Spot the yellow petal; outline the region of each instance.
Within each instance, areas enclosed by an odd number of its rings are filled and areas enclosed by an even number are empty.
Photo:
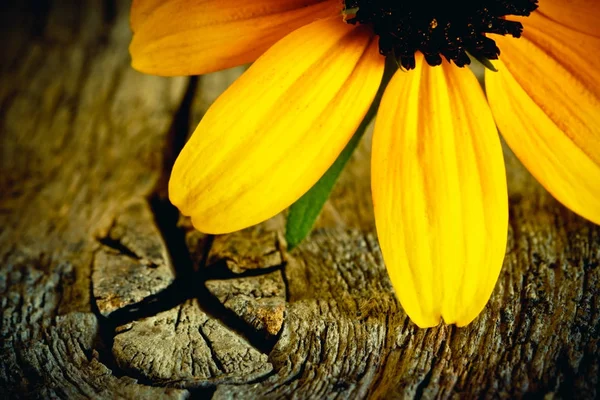
[[[133,67],[142,72],[167,76],[203,74],[251,62],[253,61],[277,41],[296,29],[317,19],[329,17],[340,13],[341,3],[336,0],[255,0],[251,1],[225,0],[170,0],[159,3],[155,0],[134,1],[131,12],[131,24],[135,33],[130,46]]]
[[[382,77],[384,60],[378,53],[377,40],[371,36],[367,27],[356,27],[344,24],[340,17],[315,22],[294,32],[275,45],[266,53],[216,101],[206,114],[175,163],[169,185],[170,199],[185,215],[190,215],[195,228],[208,233],[225,233],[241,229],[268,219],[292,204],[317,181],[337,157],[357,128],[372,102]]]
[[[372,146],[372,189],[377,230],[383,255],[391,281],[406,313],[420,328],[438,325],[441,316],[446,323],[463,326],[471,322],[482,310],[491,295],[501,268],[505,251],[508,223],[508,205],[505,172],[500,142],[492,116],[476,78],[469,70],[445,63],[439,68],[424,64],[422,55],[417,58],[417,68],[413,71],[396,73],[385,92],[376,122]]]
[[[600,72],[597,67],[600,63],[600,39],[571,30],[549,20],[541,15],[536,15],[533,23],[525,27],[524,37],[518,40],[499,37],[497,41],[502,52],[501,61],[497,63],[499,73],[486,73],[486,85],[489,101],[500,131],[515,154],[543,186],[557,199],[575,212],[600,225]]]
[[[600,5],[598,0],[541,0],[538,13],[542,14],[562,25],[581,32],[600,37]],[[527,24],[527,19],[522,23]]]

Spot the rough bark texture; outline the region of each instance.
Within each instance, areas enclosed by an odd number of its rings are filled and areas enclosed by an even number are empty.
[[[376,240],[369,190],[369,139],[364,140],[343,175],[308,241],[287,253],[281,216],[239,233],[211,238],[198,232],[166,202],[165,191],[170,166],[188,134],[217,95],[241,72],[237,69],[194,79],[149,77],[130,70],[127,49],[130,38],[127,3],[90,0],[3,4],[0,25],[4,31],[0,83],[1,170],[0,179],[0,393],[6,396],[32,398],[184,398],[188,396],[223,398],[447,398],[544,396],[590,398],[598,396],[600,356],[600,228],[574,215],[550,197],[507,150],[511,218],[505,266],[489,304],[473,324],[461,329],[449,325],[421,331],[410,322],[395,299]]]

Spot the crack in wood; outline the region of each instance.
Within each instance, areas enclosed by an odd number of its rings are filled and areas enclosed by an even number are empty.
[[[187,283],[180,280],[176,280],[166,289],[154,295],[146,297],[140,302],[123,307],[120,309],[111,313],[107,318],[114,325],[124,325],[139,319],[146,318],[168,310],[188,299],[193,298]]]
[[[205,286],[219,301],[222,305],[233,312],[247,323],[251,329],[261,333],[267,338],[272,340],[279,333],[284,320],[285,304],[285,289],[281,271],[278,270],[268,274],[224,280],[205,280]]]
[[[212,317],[217,319],[230,329],[246,339],[256,348],[264,354],[269,354],[272,350],[278,337],[265,337],[263,333],[251,328],[250,325],[234,312],[223,305],[218,299],[214,297],[203,283],[197,290],[196,297],[202,306],[206,313]]]
[[[113,347],[113,352],[120,366],[136,376],[141,376],[164,385],[180,387],[194,387],[212,385],[222,382],[238,383],[251,381],[271,371],[272,367],[267,361],[267,357],[259,352],[217,320],[207,315],[196,300],[190,300],[172,309],[147,318],[137,320],[118,330]]]
[[[202,270],[202,275],[206,281],[215,280],[233,280],[241,278],[247,278],[264,276],[274,272],[281,271],[283,270],[285,263],[260,269],[250,269],[240,273],[234,273],[228,268],[225,260],[223,260],[213,264],[209,267]]]
[[[223,364],[219,358],[217,357],[211,341],[210,339],[203,331],[204,326],[200,325],[197,330],[204,340],[209,350],[211,358],[216,365],[219,370],[223,372],[226,370]]]
[[[124,255],[138,261],[142,259],[142,257],[138,255],[118,240],[113,239],[109,237],[105,237],[103,238],[99,238],[98,241],[102,245],[114,250],[119,254]]]
[[[167,203],[167,182],[172,164],[197,119],[238,73],[232,70],[195,80],[161,79],[132,72],[129,67],[127,5],[115,0],[78,2],[37,2],[43,13],[22,16],[0,13],[0,20],[13,23],[1,55],[0,116],[2,158],[0,231],[0,391],[11,397],[175,398],[298,397],[328,398],[449,397],[596,397],[600,362],[600,229],[563,208],[538,185],[509,152],[506,156],[511,215],[506,262],[491,300],[477,320],[467,328],[416,329],[396,303],[376,242],[369,190],[369,136],[364,139],[335,188],[311,237],[288,256],[276,233],[247,234],[217,238],[191,231],[188,223]],[[218,276],[233,289],[238,279],[257,282],[265,274],[282,272],[286,293],[286,318],[278,335],[268,343],[203,287]],[[172,259],[177,277],[159,293],[142,297],[105,318],[93,302],[93,263],[108,254],[119,264],[140,261],[159,267]],[[115,330],[126,356],[153,372],[161,371],[160,353],[146,341],[160,336],[166,345],[178,340],[182,359],[172,355],[168,362],[189,375],[131,373],[113,360]],[[132,202],[150,203],[150,217],[135,226],[158,227],[154,235],[123,228],[112,236],[103,235]],[[196,353],[205,340],[196,331],[200,325],[222,367]],[[126,248],[107,249],[96,237],[114,239]],[[185,391],[157,385],[212,386]],[[229,303],[242,291],[225,290],[222,298]],[[211,255],[229,268],[206,265]],[[211,376],[211,371],[230,368],[231,375]],[[251,288],[252,301],[269,297]],[[197,334],[198,346],[191,346],[189,336]],[[144,244],[131,238],[155,238]],[[159,242],[165,242],[166,257],[160,251]],[[174,308],[189,304],[186,314]],[[234,367],[243,364],[245,373],[235,372]],[[35,10],[20,2],[16,8]]]
[[[417,385],[415,392],[415,399],[429,398],[433,395],[425,393],[430,383],[434,374],[438,362],[441,358],[441,354],[445,351],[446,345],[448,338],[444,337],[436,350],[435,354],[433,355],[429,369],[421,381]]]
[[[151,203],[157,223],[176,266],[177,273],[176,282],[180,282],[179,293],[183,293],[186,298],[196,297],[207,314],[219,320],[233,331],[247,339],[251,344],[262,352],[268,354],[273,347],[275,338],[265,338],[261,333],[254,330],[240,317],[214,298],[210,292],[206,289],[205,282],[213,277],[203,263],[199,266],[198,270],[194,272],[193,263],[185,239],[185,228],[178,227],[179,214],[176,208],[164,201],[155,198]],[[203,253],[207,255],[210,251],[212,243],[207,235]],[[246,270],[247,276],[257,276],[262,274]],[[264,275],[272,270],[262,270]],[[279,265],[271,269],[274,270],[278,270]]]

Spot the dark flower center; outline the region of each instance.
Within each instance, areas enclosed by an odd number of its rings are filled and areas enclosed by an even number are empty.
[[[345,6],[348,23],[370,24],[376,34],[380,37],[379,46],[381,54],[394,57],[403,68],[410,69],[415,68],[415,52],[421,51],[429,65],[436,66],[442,64],[442,56],[460,67],[470,64],[469,54],[476,59],[497,59],[500,52],[495,42],[486,36],[489,33],[520,37],[523,28],[521,23],[504,19],[508,15],[528,16],[536,8],[538,0],[377,0],[345,0]]]

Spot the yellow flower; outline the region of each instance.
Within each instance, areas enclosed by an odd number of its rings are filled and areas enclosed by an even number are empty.
[[[600,9],[594,0],[540,0],[539,9],[527,17],[516,17],[535,9],[536,0],[482,1],[487,6],[470,14],[447,5],[421,1],[347,0],[344,14],[339,0],[258,0],[245,2],[234,0],[135,0],[130,21],[134,34],[130,49],[134,67],[143,72],[162,75],[202,74],[254,61],[253,65],[211,106],[175,163],[169,185],[170,199],[200,231],[217,234],[238,230],[268,219],[288,207],[312,187],[339,155],[365,115],[379,87],[384,69],[383,53],[395,57],[408,71],[396,71],[385,91],[376,120],[372,152],[372,192],[378,236],[391,281],[406,312],[419,327],[435,326],[442,320],[464,327],[482,311],[495,286],[504,258],[508,225],[508,206],[505,170],[497,127],[520,160],[548,191],[573,211],[600,224]],[[496,58],[496,43],[503,54],[494,64],[499,72],[485,72],[487,98],[470,69],[456,67],[467,63],[465,50],[487,58]],[[474,34],[454,39],[453,33],[466,31],[467,24]],[[498,7],[513,7],[517,12],[498,11]],[[525,29],[519,40],[520,25],[510,21],[521,21]]]

